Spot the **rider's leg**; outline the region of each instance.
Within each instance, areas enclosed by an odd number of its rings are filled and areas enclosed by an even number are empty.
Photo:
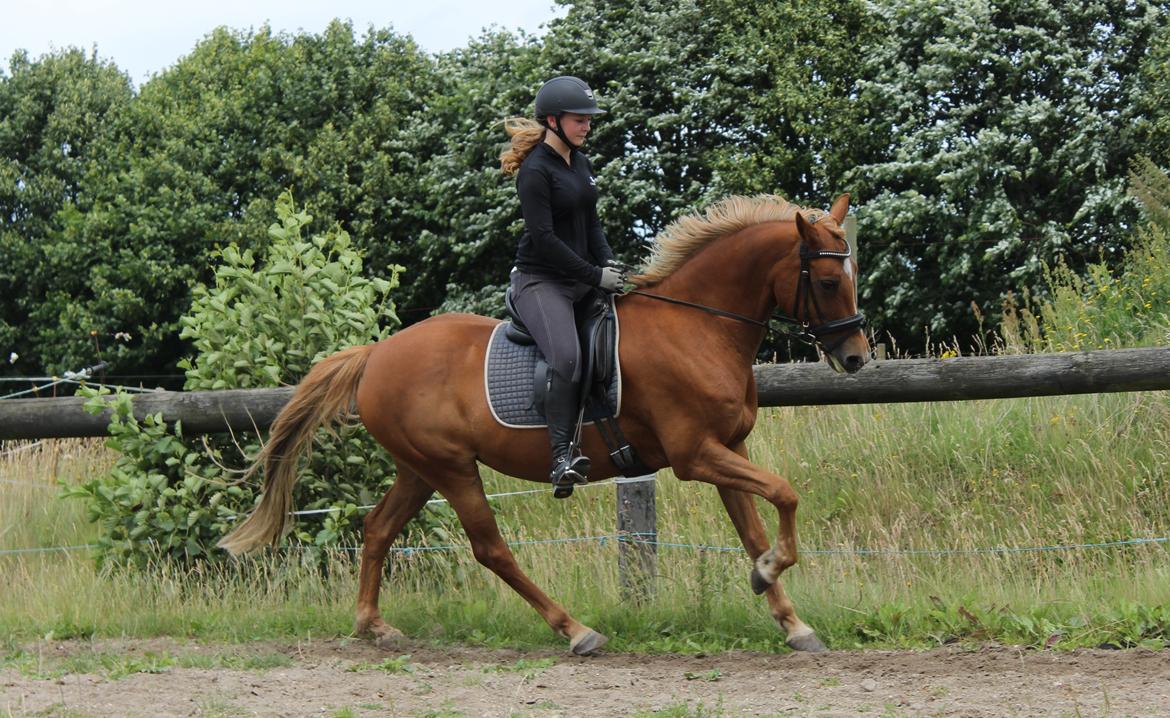
[[[546,395],[545,408],[553,460],[550,478],[557,490],[554,495],[562,498],[571,494],[574,483],[584,483],[590,463],[584,456],[576,456],[572,446],[580,407],[580,350],[575,322],[574,305],[590,288],[572,281],[551,279],[516,271],[512,275],[514,304],[550,368]]]
[[[571,494],[573,485],[586,482],[586,477],[591,466],[588,458],[578,453],[579,447],[573,445],[580,407],[579,382],[566,381],[555,369],[550,368],[545,400],[545,410],[553,459],[550,479],[555,488],[554,497],[563,498]]]

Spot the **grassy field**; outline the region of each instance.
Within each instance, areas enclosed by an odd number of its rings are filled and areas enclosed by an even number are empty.
[[[832,648],[912,646],[983,640],[1061,647],[1105,644],[1163,647],[1170,641],[1170,564],[1166,542],[1097,545],[1170,536],[1170,398],[1164,392],[956,403],[765,409],[749,444],[754,460],[790,478],[803,500],[798,513],[802,562],[783,577],[803,617]],[[114,457],[98,442],[62,441],[0,447],[0,636],[11,643],[42,636],[175,636],[235,640],[345,635],[351,630],[356,567],[351,554],[339,553],[324,571],[301,564],[294,549],[258,560],[186,571],[164,566],[151,571],[98,572],[86,552],[3,553],[16,548],[87,545],[95,537],[77,502],[57,500],[54,482],[72,482],[108,467]],[[747,582],[750,565],[712,487],[682,483],[661,471],[658,484],[659,541],[659,551],[656,595],[640,606],[622,599],[617,573],[617,544],[583,539],[614,534],[614,487],[587,487],[563,503],[546,493],[495,500],[505,533],[529,574],[580,619],[609,635],[615,650],[709,652],[737,647],[780,651],[783,638]],[[386,617],[415,638],[505,646],[555,646],[561,643],[520,598],[460,549],[395,555],[382,597]],[[534,486],[484,473],[490,491],[521,491]],[[774,527],[775,513],[768,507],[764,518]]]

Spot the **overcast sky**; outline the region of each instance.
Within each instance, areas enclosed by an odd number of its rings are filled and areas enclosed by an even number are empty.
[[[370,25],[412,35],[425,50],[438,52],[462,46],[488,26],[539,34],[546,22],[566,12],[552,0],[314,0],[188,0],[179,3],[166,0],[0,0],[0,66],[7,73],[13,51],[26,49],[34,58],[54,49],[75,46],[88,51],[96,47],[99,57],[111,60],[139,86],[153,74],[168,67],[192,50],[197,41],[221,24],[238,29],[258,27],[267,21],[274,31],[320,33],[332,18],[350,19],[359,38]]]

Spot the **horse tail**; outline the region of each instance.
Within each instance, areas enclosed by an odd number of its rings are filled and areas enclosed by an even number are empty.
[[[287,531],[292,505],[292,492],[297,479],[297,467],[300,456],[311,444],[315,431],[322,426],[336,423],[351,411],[359,384],[374,344],[345,349],[319,361],[297,387],[292,397],[280,412],[273,423],[268,441],[246,473],[245,478],[253,474],[263,465],[265,479],[262,500],[245,521],[218,542],[218,546],[236,555],[253,550],[264,545],[276,545]]]

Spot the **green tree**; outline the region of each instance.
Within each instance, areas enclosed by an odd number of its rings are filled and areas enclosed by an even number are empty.
[[[1141,151],[1154,165],[1170,168],[1170,23],[1165,23],[1150,45],[1149,55],[1141,69],[1141,89],[1137,104],[1137,134],[1141,143]]]
[[[1120,262],[1093,262],[1081,273],[1074,273],[1062,264],[1048,273],[1048,293],[1031,308],[1010,307],[1003,327],[1009,346],[1018,346],[1034,351],[1065,351],[1170,345],[1170,177],[1145,157],[1135,160],[1130,176],[1130,190],[1142,206],[1145,221],[1137,228],[1135,242]]]
[[[859,96],[867,111],[866,131],[886,144],[880,159],[860,165],[849,176],[863,203],[859,214],[864,253],[862,303],[905,347],[921,349],[925,332],[966,338],[979,330],[972,302],[985,314],[995,316],[1000,297],[1013,290],[1043,287],[1043,268],[1062,261],[1076,273],[1097,256],[1117,257],[1127,244],[1137,217],[1135,204],[1125,193],[1125,169],[1137,148],[1133,136],[1139,69],[1156,31],[1166,23],[1168,4],[1146,0],[1097,0],[1089,3],[1051,0],[999,0],[975,3],[953,0],[898,0],[878,3],[887,40],[871,48]]]
[[[91,361],[94,351],[88,334],[129,333],[132,341],[116,348],[116,366],[120,374],[171,367],[187,349],[179,336],[178,318],[190,302],[190,287],[209,278],[211,253],[232,242],[259,250],[273,216],[270,199],[289,187],[313,212],[320,231],[338,222],[364,247],[418,234],[415,215],[400,208],[413,205],[415,158],[403,150],[400,138],[406,119],[430,97],[433,62],[408,38],[374,29],[358,40],[349,25],[335,21],[320,34],[275,35],[267,28],[248,34],[221,28],[210,34],[176,65],[148,81],[126,111],[112,119],[101,164],[84,179],[75,210],[65,215],[50,243],[59,253],[80,252],[96,258],[85,271],[54,277],[51,295],[29,312],[46,368],[71,368]],[[384,261],[368,269],[374,277],[388,272]]]
[[[90,350],[62,364],[45,335],[71,308],[59,288],[84,279],[95,265],[108,261],[100,248],[61,243],[60,236],[80,220],[87,178],[106,167],[107,137],[111,124],[127,112],[134,94],[128,77],[109,62],[76,49],[66,49],[33,60],[22,51],[11,57],[9,76],[0,72],[0,351],[3,355],[0,373],[26,374],[46,369],[78,369],[93,361],[92,341],[87,331],[79,330],[69,339]],[[15,363],[7,361],[13,352],[20,357]]]
[[[413,322],[440,311],[473,311],[484,314],[500,314],[503,294],[522,224],[513,181],[499,171],[499,154],[507,139],[501,123],[505,117],[528,113],[542,74],[534,40],[503,32],[489,32],[460,49],[437,57],[437,85],[425,108],[415,111],[403,136],[407,152],[418,159],[417,172],[412,179],[418,191],[404,203],[423,229],[416,234],[394,238],[386,255],[371,247],[371,257],[419,267],[416,280],[402,290],[403,321]]]
[[[209,278],[212,253],[232,242],[261,252],[273,209],[265,200],[289,188],[312,212],[319,232],[339,223],[366,254],[366,276],[381,277],[392,263],[418,268],[398,295],[405,322],[455,308],[495,314],[522,226],[512,181],[497,170],[503,117],[529,114],[541,80],[572,73],[592,83],[609,113],[598,122],[587,146],[602,188],[600,211],[610,242],[627,262],[641,258],[646,241],[679,215],[728,194],[778,191],[801,203],[825,205],[839,191],[851,191],[862,223],[862,308],[909,349],[921,348],[924,328],[950,336],[976,331],[971,301],[991,316],[1006,290],[1043,287],[1042,268],[1061,258],[1075,272],[1099,256],[1116,257],[1129,241],[1137,209],[1124,192],[1126,162],[1139,149],[1158,159],[1170,146],[1166,96],[1167,68],[1166,0],[1011,1],[905,0],[766,3],[748,10],[732,0],[575,0],[542,38],[491,31],[456,51],[432,57],[392,30],[372,30],[359,39],[347,23],[334,22],[319,35],[215,30],[176,65],[147,82],[137,96],[118,70],[74,50],[33,63],[20,56],[0,85],[0,243],[0,349],[20,353],[24,370],[68,370],[94,362],[96,340],[121,373],[168,368],[187,351],[177,323],[194,285]]]
[[[761,3],[746,14],[742,3],[722,0],[705,4],[704,15],[718,17],[717,54],[711,61],[719,79],[705,95],[707,104],[722,108],[702,119],[722,127],[723,143],[716,155],[711,195],[778,192],[804,204],[826,206],[840,193],[851,189],[845,178],[853,167],[871,157],[876,148],[871,135],[864,128],[864,108],[853,94],[870,47],[883,37],[884,26],[866,2],[851,1],[828,3],[818,0],[798,0],[782,3]]]

